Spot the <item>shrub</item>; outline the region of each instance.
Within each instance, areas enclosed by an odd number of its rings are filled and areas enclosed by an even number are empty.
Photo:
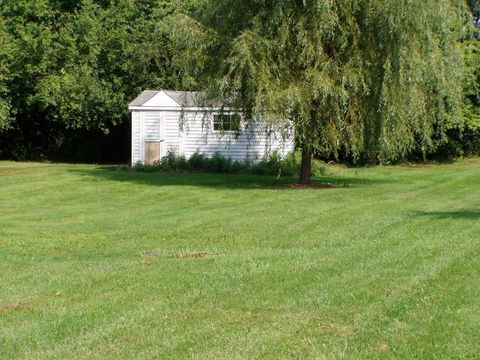
[[[166,172],[179,171],[194,171],[212,173],[248,173],[257,175],[286,176],[298,176],[300,172],[301,157],[299,153],[292,153],[285,157],[275,152],[267,158],[256,163],[248,159],[241,162],[224,157],[219,152],[210,157],[200,153],[196,152],[188,159],[183,156],[177,155],[173,151],[169,151],[161,160],[156,162],[152,165],[144,165],[140,163],[135,164],[134,170],[145,172],[162,171]],[[314,161],[312,164],[312,174],[315,176],[324,176],[328,175],[328,171],[326,167]]]
[[[144,172],[149,172],[158,171],[159,169],[157,166],[153,165],[148,165],[137,162],[133,167],[133,168],[135,171]]]
[[[183,156],[176,155],[174,151],[169,150],[166,156],[162,157],[160,161],[153,165],[157,167],[161,170],[166,171],[187,171],[187,159]]]
[[[264,159],[258,163],[251,166],[251,173],[258,175],[275,175],[279,176],[283,175],[287,176],[296,174],[292,167],[288,166],[289,161],[289,157],[282,159],[278,153],[273,153],[269,158]]]
[[[194,171],[200,171],[206,168],[206,163],[209,159],[203,154],[196,152],[188,159],[188,166],[189,170]]]

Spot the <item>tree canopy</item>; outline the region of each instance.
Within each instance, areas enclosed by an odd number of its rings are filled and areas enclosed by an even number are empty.
[[[435,147],[435,139],[444,136],[441,125],[449,118],[460,117],[462,65],[461,49],[459,42],[461,35],[461,3],[452,1],[356,1],[280,0],[275,2],[244,0],[214,0],[207,2],[207,10],[202,17],[197,19],[196,51],[190,55],[203,65],[193,68],[197,77],[213,96],[237,100],[235,105],[248,113],[260,114],[277,123],[290,122],[297,132],[297,145],[303,150],[306,171],[301,181],[308,181],[309,163],[312,154],[343,156],[375,162],[391,162],[403,157],[416,150],[425,153]]]
[[[92,150],[83,152],[94,153],[93,148],[101,146],[99,139],[108,139],[105,135],[128,124],[127,102],[146,88],[182,88],[181,68],[173,60],[174,45],[171,40],[166,18],[176,12],[188,13],[198,8],[199,0],[182,0],[173,2],[168,0],[65,0],[61,1],[41,0],[5,0],[0,3],[0,75],[0,157],[10,157],[21,158],[41,155],[63,148],[69,138],[76,139],[81,143],[89,143]],[[121,131],[117,150],[128,155],[128,132]]]
[[[478,150],[479,83],[478,32],[466,28],[479,13],[478,2],[458,0],[358,0],[302,0],[181,0],[177,1],[161,0],[4,0],[0,5],[0,157],[29,158],[73,151],[81,155],[99,153],[98,148],[114,140],[116,152],[105,145],[105,159],[128,161],[128,101],[146,89],[205,90],[213,97],[223,99],[225,104],[240,109],[249,119],[259,114],[280,126],[294,126],[297,132],[296,141],[305,154],[354,162],[387,163],[414,157],[469,154]],[[112,154],[120,154],[118,158],[108,158]]]

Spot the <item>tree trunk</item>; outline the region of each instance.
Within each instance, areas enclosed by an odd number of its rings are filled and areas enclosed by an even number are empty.
[[[311,178],[312,153],[312,151],[309,147],[304,147],[302,150],[302,158],[301,163],[300,176],[299,183],[303,185],[307,185],[310,184]]]

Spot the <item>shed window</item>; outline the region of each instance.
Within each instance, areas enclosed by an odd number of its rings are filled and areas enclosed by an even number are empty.
[[[223,114],[219,115],[214,115],[213,128],[216,131],[240,131],[240,117],[238,114],[228,115]]]

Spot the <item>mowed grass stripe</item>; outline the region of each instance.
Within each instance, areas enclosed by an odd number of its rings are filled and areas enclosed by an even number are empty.
[[[479,307],[480,159],[474,159],[443,166],[410,166],[351,169],[329,165],[330,175],[315,180],[347,186],[335,189],[286,190],[273,187],[283,181],[266,177],[199,174],[146,174],[117,171],[89,165],[0,163],[0,247],[2,283],[0,290],[0,356],[7,358],[239,358],[439,358],[474,358],[479,352]],[[184,253],[206,250],[214,255],[207,258],[144,257],[142,252]]]

